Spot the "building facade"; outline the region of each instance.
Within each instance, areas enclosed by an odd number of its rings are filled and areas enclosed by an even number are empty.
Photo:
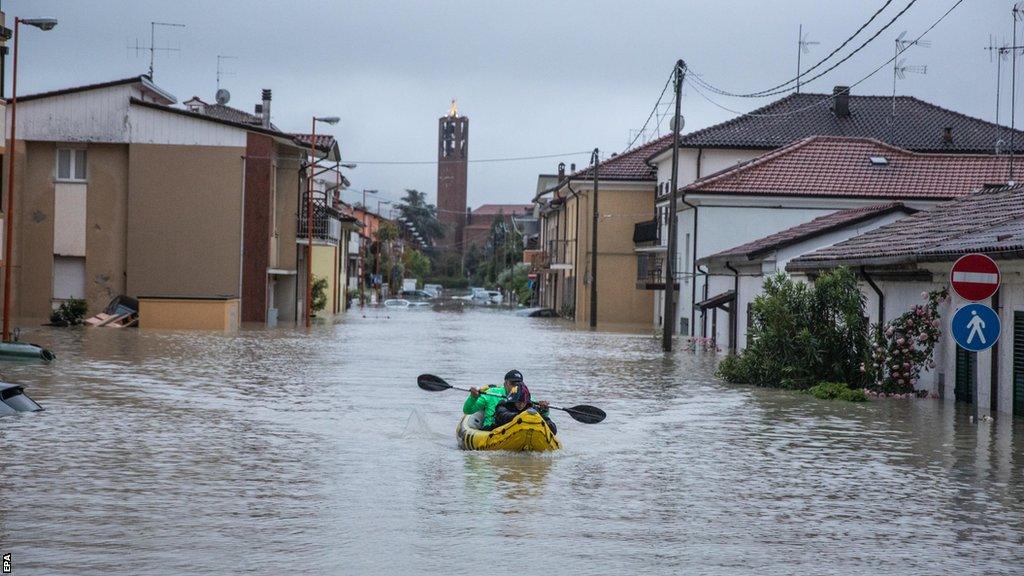
[[[462,252],[464,245],[464,229],[466,225],[468,169],[468,118],[459,114],[454,100],[448,113],[439,119],[438,138],[437,206],[438,218],[444,229],[443,247]]]

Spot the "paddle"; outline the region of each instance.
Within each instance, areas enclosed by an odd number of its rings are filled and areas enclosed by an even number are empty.
[[[549,405],[548,408],[559,410],[566,412],[574,419],[580,422],[590,424],[598,423],[604,420],[606,416],[605,412],[597,407],[586,405],[579,405],[567,408]],[[417,379],[417,383],[420,388],[427,391],[440,391],[452,389],[469,392],[469,389],[453,386],[449,384],[443,379],[437,376],[429,374],[422,374]],[[532,404],[537,405],[536,401]]]

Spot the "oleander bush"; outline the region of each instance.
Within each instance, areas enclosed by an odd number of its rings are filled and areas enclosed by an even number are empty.
[[[51,324],[58,326],[73,326],[82,324],[87,312],[87,302],[83,299],[71,298],[61,303],[59,307],[51,313],[50,320]]]

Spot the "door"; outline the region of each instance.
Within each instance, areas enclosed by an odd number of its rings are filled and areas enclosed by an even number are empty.
[[[1019,311],[1015,311],[1014,316],[1013,339],[1013,390],[1012,411],[1015,416],[1024,417],[1024,312]]]
[[[52,299],[59,301],[67,300],[72,298],[85,299],[85,257],[61,256],[55,255],[53,259],[53,288]]]
[[[973,403],[973,394],[976,383],[976,353],[965,350],[957,344],[956,349],[955,383],[954,396],[956,401],[968,403]]]

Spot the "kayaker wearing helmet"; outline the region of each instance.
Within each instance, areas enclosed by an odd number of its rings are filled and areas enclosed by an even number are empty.
[[[511,421],[516,415],[532,406],[530,391],[523,381],[523,375],[517,370],[512,370],[505,374],[504,387],[508,394],[505,399],[496,406],[494,414],[494,423],[495,427],[504,425]],[[536,405],[538,413],[543,417],[553,434],[557,434],[557,428],[548,415],[548,401],[538,401]]]

